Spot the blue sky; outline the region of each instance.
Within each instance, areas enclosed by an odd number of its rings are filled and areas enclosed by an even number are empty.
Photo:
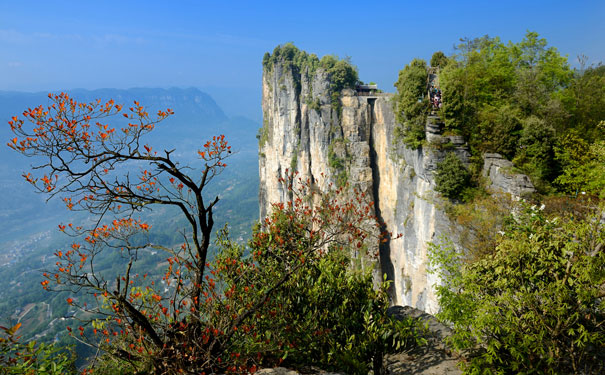
[[[326,1],[193,1],[185,0],[163,1],[28,1],[0,0],[0,90],[45,91],[75,88],[198,87],[216,96],[220,105],[233,100],[228,112],[256,117],[260,112],[261,59],[265,51],[270,51],[278,44],[292,41],[300,48],[319,55],[330,54],[349,56],[358,67],[361,80],[377,82],[385,91],[392,91],[399,70],[414,57],[429,58],[436,49],[450,54],[460,37],[499,36],[503,40],[520,41],[527,30],[536,31],[573,61],[578,54],[586,54],[593,63],[605,60],[605,1]]]

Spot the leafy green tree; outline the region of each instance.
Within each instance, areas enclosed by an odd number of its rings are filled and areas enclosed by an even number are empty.
[[[521,115],[517,108],[508,104],[498,107],[487,104],[478,113],[478,119],[477,130],[471,137],[479,150],[483,152],[494,152],[499,153],[510,159],[512,159],[517,151],[517,144],[522,130]]]
[[[397,91],[395,98],[396,117],[398,122],[401,126],[399,133],[404,143],[412,148],[416,148],[420,147],[425,137],[424,126],[425,128],[426,119],[430,106],[426,96],[428,75],[426,63],[423,59],[415,59],[400,71],[398,80],[395,84]]]
[[[516,165],[531,176],[536,184],[544,182],[551,181],[556,172],[555,170],[556,166],[554,162],[554,151],[553,146],[555,142],[555,131],[553,127],[545,123],[545,121],[535,116],[531,116],[524,120],[523,128],[519,142],[518,140],[519,148],[513,161]]]
[[[561,139],[555,149],[556,159],[560,164],[562,168],[562,173],[556,178],[555,182],[566,192],[577,196],[578,193],[583,192],[605,198],[605,141],[598,141],[591,144],[576,134],[571,133]],[[605,130],[605,122],[601,122],[600,127]]]
[[[559,97],[568,115],[562,125],[558,127],[561,132],[565,132],[566,127],[576,130],[577,135],[590,142],[594,140],[601,140],[605,139],[603,132],[598,126],[599,122],[605,119],[605,66],[599,65],[595,67],[582,68],[576,71],[574,78],[567,88],[560,93]],[[580,64],[584,65],[586,61],[582,60]]]
[[[517,87],[515,91],[515,97],[521,109],[528,115],[534,115],[539,114],[552,94],[568,85],[572,77],[572,72],[565,57],[560,55],[555,47],[547,47],[547,41],[536,33],[528,31],[524,39],[518,44],[509,43],[508,48],[517,71]]]
[[[451,199],[459,199],[466,188],[469,187],[470,181],[470,174],[467,168],[457,156],[454,152],[449,152],[445,157],[443,161],[437,164],[437,169],[435,175],[435,190],[444,196]]]
[[[493,253],[469,264],[465,262],[465,255],[451,246],[434,246],[431,257],[443,284],[436,286],[441,309],[439,317],[454,327],[451,343],[456,349],[467,353],[467,360],[463,363],[466,374],[490,373],[601,374],[605,360],[605,307],[602,302],[605,295],[605,233],[602,220],[603,208],[594,211],[587,217],[545,217],[542,211],[534,207],[518,210],[511,220]]]
[[[72,354],[68,350],[52,345],[31,341],[27,343],[22,343],[16,335],[22,323],[16,325],[9,328],[0,326],[2,333],[0,336],[0,374],[5,375],[53,375],[76,374],[75,360]]]
[[[485,105],[498,106],[510,96],[514,86],[514,69],[508,55],[505,45],[497,38],[490,38],[486,36],[472,40],[465,39],[457,48],[458,54],[456,60],[449,64],[440,74],[440,82],[443,94],[443,112],[446,128],[458,131],[468,137],[473,134],[477,121],[476,113]]]
[[[470,100],[470,89],[467,83],[468,76],[464,70],[459,68],[457,63],[452,63],[440,71],[440,85],[442,93],[442,108],[441,112],[446,129],[453,132],[463,133],[463,130],[469,127],[473,120],[475,111],[474,106]]]
[[[442,51],[438,51],[434,53],[433,54],[430,61],[430,66],[433,67],[437,67],[442,68],[446,66],[448,62],[448,58]]]

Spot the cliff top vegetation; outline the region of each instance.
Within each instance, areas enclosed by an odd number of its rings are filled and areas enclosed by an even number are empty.
[[[330,83],[330,92],[332,107],[337,110],[340,108],[339,97],[342,90],[346,88],[355,88],[355,85],[359,82],[357,68],[351,63],[349,58],[341,59],[334,55],[326,55],[319,59],[316,54],[308,54],[307,52],[299,50],[293,43],[286,43],[275,48],[272,54],[266,52],[263,58],[263,67],[266,72],[272,72],[276,64],[281,64],[284,70],[291,70],[296,90],[300,93],[301,85],[301,76],[305,75],[310,82],[313,78],[319,69],[325,72]]]
[[[340,91],[345,88],[354,88],[358,80],[357,68],[351,62],[349,58],[341,59],[334,55],[325,55],[320,60],[316,54],[310,54],[297,48],[292,42],[276,46],[271,55],[268,51],[263,57],[263,68],[271,72],[275,64],[280,63],[286,69],[290,68],[294,69],[293,73],[300,74],[306,74],[312,78],[317,69],[321,68],[326,72],[332,84],[332,89],[336,91]]]
[[[424,129],[427,114],[432,110],[444,121],[444,133],[463,135],[468,142],[474,163],[474,180],[477,184],[482,164],[481,154],[489,152],[500,153],[514,163],[515,167],[530,177],[541,194],[558,193],[575,194],[582,192],[599,195],[605,191],[605,170],[602,150],[605,144],[605,135],[602,122],[605,118],[605,70],[602,65],[585,66],[586,57],[580,57],[581,67],[575,70],[570,67],[567,57],[562,55],[535,32],[528,32],[522,41],[504,43],[499,39],[486,36],[474,39],[464,39],[456,48],[456,53],[446,58],[438,51],[430,61],[438,65],[438,88],[442,96],[442,107],[437,110],[430,105],[428,99],[427,65],[423,60],[415,59],[401,71],[397,82],[396,111],[400,126],[400,139],[411,148],[427,146]]]

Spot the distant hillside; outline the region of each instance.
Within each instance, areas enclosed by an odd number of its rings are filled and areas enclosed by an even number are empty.
[[[88,90],[80,89],[66,90],[76,101],[83,102],[114,99],[118,103],[130,106],[136,100],[146,107],[152,117],[159,109],[172,108],[175,114],[158,125],[144,140],[157,150],[168,149],[176,149],[175,155],[183,161],[190,162],[197,157],[196,151],[201,147],[202,142],[214,135],[225,134],[230,143],[239,154],[233,159],[245,159],[247,164],[255,165],[257,154],[255,136],[260,125],[249,119],[242,117],[228,118],[210,95],[196,88],[181,89],[177,88],[164,89],[160,88],[151,88],[109,89]],[[56,227],[57,217],[64,214],[61,203],[52,200],[48,206],[42,197],[33,193],[21,178],[21,174],[28,169],[32,161],[17,154],[4,145],[13,136],[7,123],[13,115],[19,115],[28,108],[48,104],[48,92],[27,93],[23,92],[0,91],[0,159],[0,224],[5,228],[4,235],[0,242],[17,239],[35,229],[39,231]],[[233,168],[238,169],[237,163],[232,162]],[[250,170],[250,165],[246,165],[246,171]],[[254,176],[256,171],[253,166]]]
[[[70,95],[80,102],[90,102],[98,99],[105,100],[113,99],[118,103],[129,106],[136,100],[146,107],[151,115],[161,109],[172,108],[175,112],[174,116],[157,128],[155,135],[173,139],[177,136],[189,135],[197,131],[192,129],[206,129],[210,126],[214,126],[225,122],[229,120],[222,110],[209,95],[195,88],[182,89],[176,88],[167,89],[155,88],[133,88],[128,90],[118,89],[108,89],[88,90],[80,89],[66,90]],[[28,93],[0,91],[0,122],[4,124],[13,116],[30,107],[48,103],[47,92]],[[11,136],[10,129],[6,126],[2,126],[0,134],[3,140]],[[3,148],[2,153],[6,152]]]

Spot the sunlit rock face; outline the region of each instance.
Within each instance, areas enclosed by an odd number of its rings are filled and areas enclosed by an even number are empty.
[[[483,171],[483,176],[488,178],[490,183],[488,189],[498,193],[506,193],[517,198],[532,194],[536,191],[531,181],[528,176],[523,174],[514,172],[513,163],[505,158],[501,155],[496,153],[487,153],[483,155],[484,164]]]
[[[402,305],[408,305],[433,313],[438,309],[433,286],[437,281],[434,275],[428,272],[427,254],[429,243],[441,241],[441,235],[451,235],[450,224],[442,208],[442,201],[435,195],[433,175],[438,162],[446,155],[436,147],[412,150],[393,140],[396,122],[391,101],[392,94],[359,95],[355,90],[343,90],[340,97],[340,110],[332,105],[329,91],[330,77],[320,68],[310,75],[305,72],[294,73],[291,67],[276,63],[270,70],[264,69],[262,106],[264,115],[264,125],[259,135],[260,217],[265,217],[270,211],[270,203],[287,200],[286,192],[277,179],[288,169],[296,169],[302,178],[311,180],[321,189],[327,189],[329,183],[337,184],[345,181],[368,194],[375,202],[376,215],[393,235],[403,235],[380,246],[379,274],[385,273],[392,282],[392,303]],[[449,147],[465,162],[469,158],[463,140],[450,140],[455,147]],[[433,138],[440,137],[437,125],[427,126]],[[335,158],[343,166],[339,169],[333,167]]]

